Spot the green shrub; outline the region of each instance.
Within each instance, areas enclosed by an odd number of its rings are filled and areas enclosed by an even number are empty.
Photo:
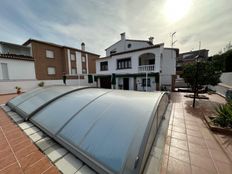
[[[220,125],[222,127],[228,127],[232,128],[232,101],[230,101],[230,102],[224,105],[219,105],[216,109],[217,117],[213,119],[213,121],[216,125]]]
[[[38,84],[39,87],[43,87],[44,86],[44,82],[43,81]]]

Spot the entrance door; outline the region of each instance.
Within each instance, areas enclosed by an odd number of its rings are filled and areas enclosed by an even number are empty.
[[[9,80],[9,76],[8,71],[7,63],[1,63],[2,73],[2,79],[5,80]]]
[[[129,78],[123,78],[123,89],[125,90],[129,90]]]
[[[100,77],[100,87],[103,88],[111,89],[111,76],[107,77],[109,76],[105,77]]]

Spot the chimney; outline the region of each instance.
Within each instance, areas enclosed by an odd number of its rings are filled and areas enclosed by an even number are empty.
[[[85,51],[85,43],[83,41],[81,44],[81,50],[84,51]]]
[[[151,36],[150,38],[149,36],[149,41],[152,45],[154,40],[154,37]]]
[[[121,36],[121,40],[125,40],[126,38],[126,33],[124,32],[120,34]]]

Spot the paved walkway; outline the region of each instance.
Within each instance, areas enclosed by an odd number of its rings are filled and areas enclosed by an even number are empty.
[[[176,174],[186,174],[190,173],[195,174],[232,174],[232,164],[228,157],[224,152],[221,147],[217,142],[210,130],[207,128],[202,119],[202,113],[208,114],[212,112],[212,109],[210,109],[209,104],[212,108],[213,103],[214,104],[226,102],[222,98],[216,95],[210,96],[210,102],[207,100],[202,100],[198,101],[197,106],[194,110],[191,106],[192,104],[192,99],[185,98],[183,93],[172,93],[173,106],[172,113],[169,124],[168,133],[166,140],[165,150],[163,160],[162,166],[161,173]]]
[[[38,174],[58,174],[59,172],[56,167],[52,164],[44,154],[38,150],[38,149],[31,141],[24,132],[22,132],[20,128],[18,128],[16,124],[14,124],[10,118],[6,116],[5,112],[0,108],[0,174]],[[0,104],[4,103],[16,95],[7,95],[5,96],[0,96]]]

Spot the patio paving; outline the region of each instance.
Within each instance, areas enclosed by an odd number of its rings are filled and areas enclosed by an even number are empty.
[[[0,94],[0,105],[3,104],[4,104],[11,99],[17,96],[19,94],[8,94],[6,95]]]
[[[0,110],[0,174],[27,174],[42,174],[40,173],[47,174],[58,174],[59,172],[57,169],[41,151],[36,147],[25,133],[15,124],[12,121],[5,113],[1,108]],[[16,95],[8,95],[2,96],[1,94],[0,99],[0,104],[4,103]]]
[[[172,93],[172,97],[173,105],[172,114],[170,119],[164,152],[163,160],[161,170],[162,174],[166,173],[171,174],[186,174],[190,173],[195,174],[208,174],[206,173],[213,174],[232,174],[232,164],[230,159],[227,153],[223,149],[215,138],[214,134],[209,130],[203,120],[203,114],[212,114],[213,109],[212,108],[216,105],[220,103],[225,103],[225,100],[221,97],[217,95],[209,96],[211,100],[197,100],[197,106],[194,110],[192,107],[192,99],[184,97],[184,93]]]

